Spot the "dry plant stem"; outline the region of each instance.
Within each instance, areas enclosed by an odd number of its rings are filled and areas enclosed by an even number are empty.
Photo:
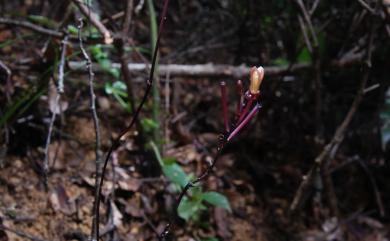
[[[372,15],[376,14],[375,10],[368,5],[364,0],[357,0],[362,7],[363,7],[372,14],[374,14]],[[378,0],[380,1],[382,0]]]
[[[104,178],[106,170],[107,165],[112,153],[116,148],[120,146],[121,141],[125,136],[132,128],[136,121],[150,93],[153,82],[154,71],[157,58],[157,53],[159,48],[161,35],[164,26],[164,22],[166,17],[167,9],[169,4],[169,0],[165,0],[161,17],[159,28],[158,35],[154,52],[152,62],[150,74],[146,84],[146,89],[143,97],[138,107],[134,113],[131,120],[130,124],[123,130],[113,142],[106,155],[102,170],[102,173],[99,184],[97,187],[99,195],[97,196],[97,200],[95,200],[97,204],[97,208],[96,209],[97,213],[93,214],[96,216],[97,224],[99,224],[99,212],[101,196],[102,187],[104,183]],[[94,237],[99,237],[99,225],[97,225],[96,236]],[[96,241],[97,239],[93,240]]]
[[[7,101],[9,102],[11,101],[10,92],[9,94],[11,87],[11,77],[12,73],[10,69],[9,69],[7,65],[5,65],[0,59],[0,68],[4,70],[5,71],[7,76],[6,79],[6,90],[7,88],[6,95]]]
[[[27,21],[4,18],[0,17],[0,24],[2,24],[10,26],[14,26],[30,30],[40,34],[49,36],[58,39],[63,39],[65,35],[63,32],[58,31],[51,29],[46,28],[39,25],[34,24]],[[104,43],[104,39],[100,38],[90,38],[86,40],[89,43]],[[69,40],[72,41],[78,42],[78,36],[76,35],[69,35]]]
[[[52,114],[51,119],[49,125],[48,134],[46,140],[44,157],[43,166],[43,172],[45,189],[47,190],[48,186],[48,181],[49,163],[48,156],[49,148],[51,141],[51,137],[55,120],[56,116],[56,113],[58,108],[61,95],[64,91],[64,73],[65,59],[66,49],[68,41],[68,36],[69,35],[65,34],[63,40],[61,41],[60,54],[60,61],[58,67],[58,74],[57,89],[56,93],[54,106],[52,110]]]
[[[92,12],[90,7],[88,7],[80,0],[72,0],[73,3],[77,6],[84,16],[88,18],[89,20],[103,36],[104,38],[104,43],[106,44],[110,44],[113,42],[113,38],[110,32],[98,18],[98,16],[96,13]]]
[[[132,18],[133,8],[133,0],[128,0],[127,3],[126,13],[125,18],[123,25],[123,30],[122,35],[123,33],[123,39],[124,37],[127,41],[129,30],[130,30],[130,26]]]
[[[207,77],[222,77],[239,78],[246,77],[251,67],[242,65],[238,66],[227,65],[211,64],[179,65],[181,64],[159,64],[159,74],[164,76],[169,72],[172,77],[174,76]],[[289,73],[294,74],[298,72],[312,69],[314,66],[310,63],[300,63],[289,66],[268,66],[264,67],[267,76],[277,76],[289,74]],[[327,65],[333,68],[340,68],[348,66],[352,66],[360,63],[363,53],[355,53],[350,55],[330,61]],[[142,73],[150,70],[150,64],[142,63],[131,63],[126,67],[134,73]],[[83,63],[72,61],[69,64],[70,68],[75,71],[85,71]],[[101,72],[102,70],[98,65],[94,66],[95,72]],[[111,65],[114,68],[121,68],[121,64],[115,63]]]
[[[318,40],[314,30],[313,25],[311,20],[310,15],[307,10],[302,0],[295,0],[297,4],[302,12],[302,14],[307,24],[313,40],[315,46],[319,45],[318,44]]]
[[[336,131],[332,139],[324,148],[321,153],[317,156],[313,165],[305,176],[303,176],[303,179],[294,197],[291,205],[289,210],[293,211],[297,210],[301,204],[302,198],[310,186],[316,170],[324,166],[322,165],[329,166],[329,163],[324,163],[330,161],[333,159],[342,140],[345,132],[362,100],[364,92],[365,87],[369,77],[369,71],[371,67],[371,57],[373,37],[373,30],[370,35],[367,49],[365,65],[364,63],[363,68],[363,72],[360,86],[353,102],[348,112],[343,121],[339,126]],[[327,178],[325,174],[325,184],[329,186],[329,173]],[[334,197],[330,199],[333,199],[329,201],[334,203]]]
[[[127,87],[128,98],[130,103],[131,110],[134,114],[135,108],[135,104],[134,91],[133,82],[130,74],[130,70],[125,67],[129,64],[125,49],[127,47],[128,43],[128,36],[130,28],[132,18],[133,6],[133,0],[128,0],[127,2],[126,15],[123,23],[122,38],[119,39],[118,44],[115,45],[118,50],[120,57],[121,68],[120,68]]]
[[[383,202],[381,198],[381,195],[378,189],[375,179],[367,166],[364,161],[358,158],[357,160],[358,164],[362,167],[365,173],[366,173],[371,185],[373,188],[373,190],[377,204],[381,217],[385,217],[385,210]]]
[[[322,117],[321,112],[322,114],[322,85],[321,66],[321,62],[319,49],[318,38],[312,24],[311,17],[302,0],[295,0],[300,9],[303,17],[299,16],[298,17],[299,22],[306,45],[311,55],[313,62],[314,72],[315,78],[314,78],[315,100],[315,107],[316,133],[316,137],[322,139],[323,132]],[[308,36],[306,29],[310,29],[309,30],[311,34],[311,40]]]
[[[82,26],[83,28],[83,23],[82,19],[79,19],[78,32],[79,42],[79,46],[84,58],[86,61],[86,67],[88,70],[89,81],[90,103],[90,108],[92,115],[94,125],[95,135],[95,195],[95,200],[93,210],[91,236],[95,238],[99,236],[96,232],[98,224],[97,218],[95,214],[98,212],[97,205],[96,201],[99,195],[97,186],[98,186],[101,175],[101,167],[102,163],[101,156],[100,151],[101,153],[101,137],[99,124],[99,120],[96,109],[96,97],[94,91],[94,74],[92,68],[92,62],[83,45],[83,41],[81,36]]]
[[[0,16],[0,24],[4,24],[6,25],[22,27],[33,31],[39,33],[53,37],[57,38],[61,38],[60,39],[64,37],[64,33],[62,32],[57,31],[45,28],[41,26],[30,23],[31,22],[17,20],[5,18],[1,18]],[[72,39],[77,39],[77,36],[73,36],[69,38]]]

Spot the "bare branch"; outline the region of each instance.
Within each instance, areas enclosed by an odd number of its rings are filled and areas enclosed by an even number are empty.
[[[227,77],[238,78],[247,77],[247,76],[251,67],[243,65],[238,66],[214,64],[196,64],[192,65],[170,64],[159,64],[159,74],[162,76],[166,76],[168,72],[172,76],[180,76],[203,77]],[[268,66],[264,67],[267,76],[276,76],[285,74],[290,72],[293,73],[310,69],[312,68],[312,64],[308,63],[298,63],[289,68],[289,66]],[[355,53],[357,54],[349,55],[343,58],[334,60],[329,63],[329,66],[338,68],[358,64],[361,60],[362,53]],[[127,65],[130,72],[137,73],[144,73],[150,69],[151,64],[139,63],[131,63]],[[85,71],[82,63],[73,61],[69,61],[69,67],[74,71]],[[93,68],[95,72],[103,72],[99,65],[94,65]],[[121,64],[117,63],[113,63],[111,67],[114,68],[121,68]]]
[[[104,38],[104,43],[106,44],[110,44],[113,42],[113,38],[110,32],[98,18],[98,16],[96,13],[92,12],[90,8],[86,6],[85,5],[81,0],[72,0],[73,3],[77,6],[84,16],[88,18],[88,20],[92,23],[103,36]]]
[[[51,142],[51,137],[54,124],[61,95],[64,91],[64,75],[65,57],[66,49],[68,41],[69,36],[65,33],[60,48],[60,61],[58,67],[58,71],[57,90],[55,94],[55,99],[54,106],[52,110],[52,116],[49,125],[48,134],[46,140],[45,153],[43,165],[43,171],[45,188],[47,189],[48,187],[48,179],[49,165],[48,154],[49,150],[49,146]]]
[[[98,240],[99,235],[98,230],[99,222],[97,213],[99,212],[97,205],[97,201],[99,197],[99,191],[98,187],[101,176],[101,167],[102,163],[100,151],[101,151],[101,138],[99,124],[99,120],[96,109],[96,97],[94,91],[94,74],[92,68],[92,62],[84,47],[83,46],[83,42],[81,34],[82,26],[83,28],[83,22],[80,18],[78,28],[79,46],[86,62],[86,67],[88,70],[89,81],[90,101],[90,107],[94,124],[95,136],[95,159],[96,157],[95,164],[96,162],[95,169],[95,195],[93,211],[92,223],[91,236],[92,240]]]
[[[51,29],[46,28],[39,25],[34,24],[27,21],[20,20],[16,20],[7,18],[0,17],[0,24],[2,24],[10,26],[14,26],[24,28],[35,32],[41,34],[49,36],[58,39],[63,39],[65,35],[63,32],[58,31]],[[97,43],[104,42],[104,39],[100,38],[90,38],[86,40],[89,43]],[[78,41],[78,36],[74,35],[69,35],[68,37],[69,41]]]

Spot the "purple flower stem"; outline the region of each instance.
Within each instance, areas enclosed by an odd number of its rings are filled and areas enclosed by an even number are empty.
[[[261,107],[262,106],[258,103],[256,103],[256,104],[249,114],[245,117],[245,118],[231,133],[228,137],[227,140],[228,142],[244,127],[258,111]]]
[[[243,85],[241,80],[238,80],[236,84],[236,87],[238,96],[237,100],[236,115],[236,120],[238,120],[241,112],[242,111],[243,101]]]
[[[245,107],[243,111],[240,114],[237,122],[236,124],[237,126],[239,122],[240,123],[245,117],[251,107],[253,102],[253,98],[250,98],[247,102]]]
[[[220,84],[221,92],[221,100],[223,115],[224,124],[225,128],[225,131],[228,132],[230,131],[229,126],[228,116],[227,105],[227,95],[226,84],[223,80]]]

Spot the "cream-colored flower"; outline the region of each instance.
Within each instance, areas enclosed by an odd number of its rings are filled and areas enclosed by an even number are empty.
[[[264,68],[260,66],[261,67],[255,68],[257,67],[252,67],[250,71],[250,85],[249,90],[251,94],[258,94],[259,92],[259,88],[264,77]]]

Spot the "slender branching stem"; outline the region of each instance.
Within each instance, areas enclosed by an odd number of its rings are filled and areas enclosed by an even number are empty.
[[[96,161],[95,170],[95,200],[93,208],[92,224],[91,235],[92,240],[97,240],[98,234],[97,232],[99,223],[98,222],[96,214],[98,212],[96,200],[98,199],[99,194],[97,186],[98,186],[101,175],[101,137],[99,124],[99,120],[96,109],[96,97],[94,91],[94,73],[92,69],[92,62],[84,47],[81,33],[83,25],[82,19],[79,19],[78,32],[79,42],[79,46],[84,58],[86,61],[86,67],[88,70],[89,81],[90,103],[90,107],[94,125],[95,135],[95,163]]]
[[[243,84],[241,80],[238,80],[236,84],[237,95],[237,99],[236,114],[236,120],[240,119],[239,118],[239,116],[242,110],[243,100]]]
[[[99,223],[99,212],[101,197],[101,193],[102,187],[104,183],[104,178],[108,162],[109,161],[113,151],[120,146],[121,141],[130,130],[131,130],[135,123],[146,101],[150,94],[153,83],[154,72],[157,58],[157,55],[160,43],[161,35],[163,31],[168,7],[169,3],[169,0],[165,0],[161,16],[156,44],[154,49],[149,78],[147,81],[144,95],[140,103],[134,113],[131,120],[130,124],[124,129],[120,133],[114,140],[107,153],[104,162],[102,170],[102,175],[101,175],[99,184],[97,187],[97,191],[99,194],[96,201],[96,213],[94,214],[96,217],[97,223]],[[97,225],[96,233],[95,237],[99,237],[99,226]]]
[[[226,131],[224,135],[222,133],[220,136],[217,152],[213,159],[211,163],[195,180],[188,182],[186,186],[182,190],[177,199],[175,203],[173,217],[172,215],[169,222],[164,229],[158,237],[160,241],[165,241],[167,237],[171,232],[176,222],[177,215],[177,211],[180,204],[183,199],[188,193],[188,191],[198,183],[202,181],[208,177],[213,170],[225,147],[227,143],[229,143],[233,137],[237,135],[242,128],[249,122],[258,111],[262,107],[258,101],[258,95],[252,95],[252,98],[249,99],[249,106],[252,105],[253,101],[257,101],[254,107],[248,115],[245,115],[243,112],[239,113],[240,116],[243,116],[244,119],[241,123],[240,121],[238,126],[234,126],[231,130]],[[222,101],[222,108],[227,102]],[[223,93],[223,85],[221,82],[221,89]]]
[[[59,106],[61,95],[64,91],[64,71],[65,61],[66,49],[68,41],[69,36],[65,33],[63,40],[61,41],[60,50],[60,59],[57,72],[57,90],[55,94],[55,98],[54,105],[52,108],[52,114],[49,125],[47,138],[46,139],[44,158],[43,165],[43,172],[45,189],[47,190],[48,188],[48,183],[49,161],[49,145],[50,147],[52,133],[55,120],[58,109],[61,109],[57,106]]]
[[[231,134],[227,137],[227,141],[229,141],[245,126],[252,118],[258,111],[261,107],[261,106],[258,102],[253,108],[251,111],[244,119],[235,129],[234,131],[230,133]]]

